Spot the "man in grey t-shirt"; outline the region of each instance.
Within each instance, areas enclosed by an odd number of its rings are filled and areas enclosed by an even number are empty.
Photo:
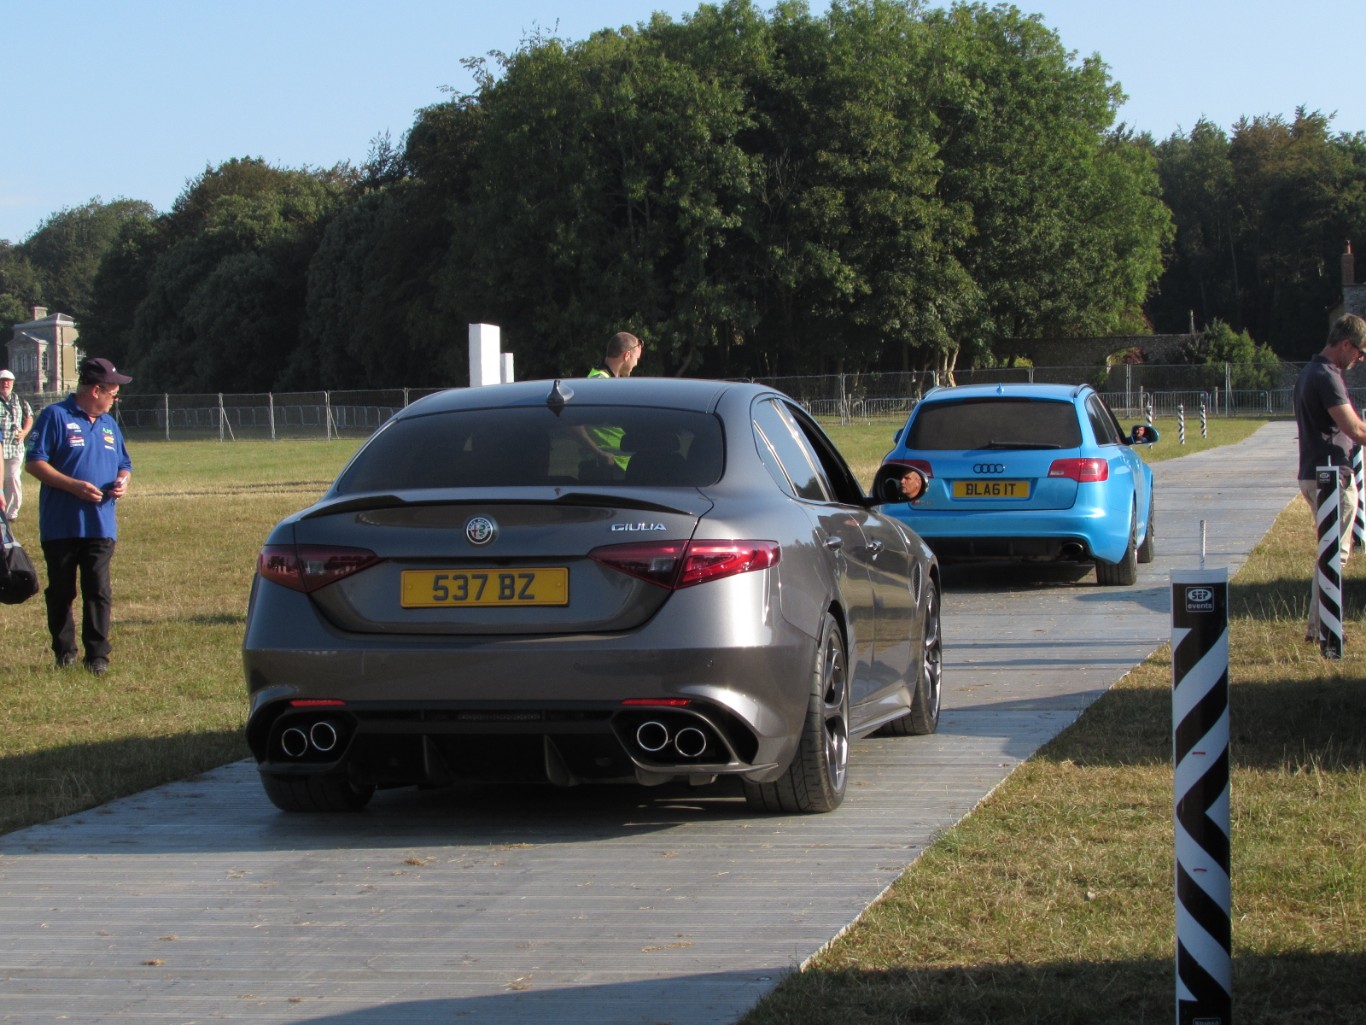
[[[1342,538],[1341,561],[1345,564],[1352,547],[1351,524],[1356,514],[1358,496],[1350,469],[1353,448],[1366,442],[1366,424],[1351,404],[1343,374],[1366,356],[1366,320],[1351,313],[1336,320],[1331,327],[1324,347],[1299,374],[1294,389],[1294,403],[1299,435],[1299,484],[1317,528],[1317,467],[1330,465],[1343,467],[1340,485]],[[1316,569],[1311,576],[1311,593],[1306,640],[1314,643],[1319,640],[1318,599],[1318,577]]]

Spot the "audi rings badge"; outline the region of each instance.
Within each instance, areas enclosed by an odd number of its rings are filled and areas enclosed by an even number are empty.
[[[978,463],[973,466],[973,472],[977,474],[997,474],[1006,472],[1004,464],[994,463]]]

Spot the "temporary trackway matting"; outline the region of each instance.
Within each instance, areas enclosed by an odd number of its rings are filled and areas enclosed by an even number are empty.
[[[0,1022],[506,1023],[728,1025],[859,915],[940,832],[963,817],[1013,769],[1170,636],[1168,572],[1198,566],[1204,520],[1208,565],[1236,569],[1294,495],[1294,424],[1277,422],[1240,445],[1158,463],[1158,556],[1132,588],[1097,587],[1091,574],[954,567],[947,577],[945,710],[936,736],[864,739],[853,746],[850,794],[836,814],[776,818],[750,813],[735,789],[507,788],[382,793],[359,815],[287,816],[269,806],[248,761],[0,838]]]

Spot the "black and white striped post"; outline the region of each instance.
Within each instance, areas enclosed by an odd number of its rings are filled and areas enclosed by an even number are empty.
[[[1208,438],[1207,417],[1207,408],[1206,401],[1202,398],[1200,405],[1200,419],[1201,435],[1202,439]]]
[[[1179,444],[1184,445],[1186,442],[1186,428],[1184,408],[1184,404],[1178,404],[1178,430]]]
[[[1319,643],[1322,656],[1331,659],[1340,659],[1343,648],[1343,629],[1341,621],[1341,536],[1342,532],[1339,469],[1331,466],[1317,467],[1317,537],[1318,541],[1316,577],[1318,595]]]
[[[1147,398],[1145,410],[1146,416],[1146,425],[1151,428],[1153,425],[1154,418],[1153,401],[1150,395]]]
[[[1353,539],[1353,546],[1357,551],[1366,550],[1366,503],[1359,500],[1357,504],[1351,527]],[[1362,446],[1357,446],[1353,451],[1353,476],[1358,496],[1366,495],[1366,471],[1363,467],[1363,461]]]
[[[1174,571],[1171,576],[1172,621],[1174,802],[1176,930],[1177,1025],[1229,1025],[1231,1018],[1231,970],[1228,663],[1227,569]]]

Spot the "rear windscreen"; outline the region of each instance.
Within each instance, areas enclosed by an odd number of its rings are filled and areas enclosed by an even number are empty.
[[[905,446],[912,450],[1041,449],[1074,448],[1081,445],[1081,434],[1076,409],[1071,403],[1038,400],[995,398],[977,401],[926,403],[917,411]]]
[[[400,419],[385,426],[357,455],[337,481],[334,494],[417,489],[624,484],[641,487],[702,486],[717,482],[724,466],[721,424],[715,417],[695,411],[602,406],[567,409],[557,415],[543,406],[484,410],[446,412]]]

